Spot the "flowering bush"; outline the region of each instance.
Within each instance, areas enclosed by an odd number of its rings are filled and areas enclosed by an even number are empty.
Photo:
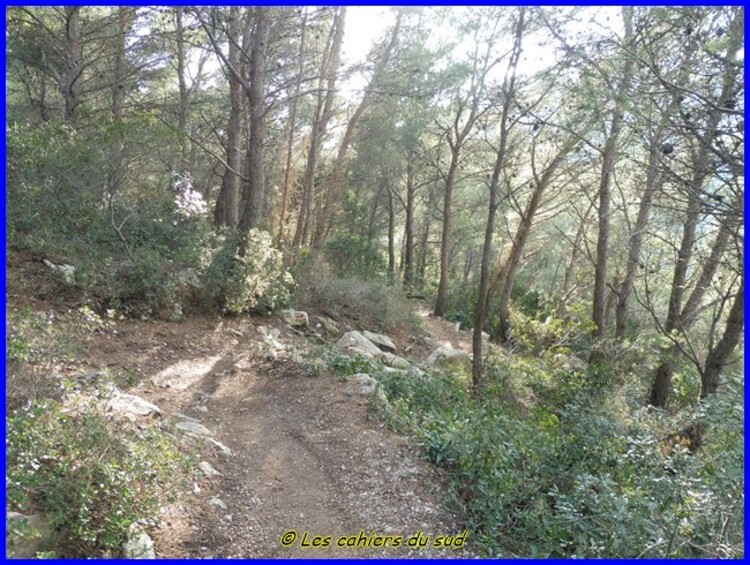
[[[199,216],[205,216],[208,212],[208,207],[201,193],[193,189],[193,179],[189,172],[186,172],[175,176],[173,183],[173,187],[175,191],[175,210],[178,215],[187,218]]]

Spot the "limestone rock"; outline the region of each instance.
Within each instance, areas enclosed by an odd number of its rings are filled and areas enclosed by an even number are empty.
[[[303,311],[299,311],[292,309],[281,310],[281,315],[283,320],[291,326],[297,328],[305,328],[309,326],[309,321],[308,314]]]
[[[362,332],[362,335],[374,344],[380,348],[391,352],[395,352],[396,348],[392,340],[388,336],[381,334],[370,332],[366,330]]]
[[[190,435],[198,437],[210,437],[211,433],[206,427],[201,424],[197,422],[189,421],[183,421],[175,424],[176,429],[184,432]]]
[[[382,352],[378,357],[384,364],[390,367],[401,369],[408,369],[411,365],[408,361],[398,356],[391,353],[386,352]]]
[[[377,358],[382,354],[381,350],[361,333],[357,331],[350,331],[343,335],[337,342],[336,347],[340,352],[349,354],[360,355],[369,359]]]
[[[128,532],[128,538],[123,547],[124,556],[127,558],[144,559],[155,559],[156,555],[154,549],[152,539],[138,523],[132,523]]]
[[[220,442],[212,437],[204,437],[204,442],[218,449],[220,454],[226,456],[232,456],[232,451],[224,444]]]
[[[213,476],[221,476],[221,473],[217,470],[211,465],[208,462],[202,461],[198,464],[198,467],[205,475],[210,477]]]
[[[464,351],[452,348],[444,345],[439,347],[432,352],[425,362],[427,366],[446,366],[464,363],[470,361],[470,356]]]
[[[260,334],[262,339],[260,346],[260,352],[263,358],[276,360],[275,359],[282,357],[286,354],[286,347],[279,341],[280,331],[278,328],[269,328],[266,326],[258,326],[257,330]]]
[[[41,514],[25,515],[11,511],[6,513],[6,556],[20,558],[35,558],[37,553],[49,549],[53,532],[50,519]]]
[[[134,395],[123,393],[115,389],[107,404],[107,409],[113,412],[131,414],[137,417],[154,416],[158,417],[162,415],[161,409],[153,403],[149,402],[142,398]]]

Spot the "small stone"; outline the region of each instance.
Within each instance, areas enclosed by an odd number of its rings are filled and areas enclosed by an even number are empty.
[[[202,461],[198,464],[198,468],[207,476],[221,476],[221,473],[208,463],[209,462]]]
[[[220,450],[220,454],[227,456],[232,456],[232,451],[227,446],[222,443],[211,437],[205,437],[204,440],[206,443],[215,447]]]
[[[219,498],[215,496],[211,498],[209,502],[212,506],[216,506],[224,510],[228,510],[228,508],[226,504]]]

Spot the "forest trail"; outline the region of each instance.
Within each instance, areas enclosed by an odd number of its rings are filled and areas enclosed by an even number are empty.
[[[99,353],[112,365],[122,361],[138,364],[137,370],[156,376],[130,391],[158,404],[166,414],[180,414],[195,418],[212,431],[213,437],[231,449],[232,456],[204,447],[202,457],[222,475],[208,478],[197,471],[193,480],[200,491],[169,507],[164,516],[164,527],[154,535],[158,557],[358,557],[393,556],[431,557],[470,556],[465,550],[406,547],[406,540],[418,531],[430,538],[430,545],[437,535],[460,535],[459,525],[441,506],[439,470],[419,457],[414,441],[389,430],[381,418],[371,415],[368,398],[357,393],[355,384],[343,382],[327,370],[316,376],[306,365],[286,359],[269,360],[248,355],[258,338],[257,326],[263,323],[281,329],[279,339],[287,350],[309,354],[310,342],[275,319],[244,318],[212,321],[204,319],[178,324],[157,323],[122,329],[116,338],[103,343]],[[368,536],[402,536],[401,548],[340,548],[335,545],[340,536],[358,536],[362,530]],[[453,325],[417,312],[436,341],[462,346],[463,333],[454,331]],[[305,532],[309,543],[314,536],[331,536],[329,548],[300,548]],[[297,533],[297,540],[287,548],[280,543],[280,537],[291,529]]]

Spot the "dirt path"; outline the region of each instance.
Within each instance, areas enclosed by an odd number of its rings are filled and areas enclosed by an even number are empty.
[[[222,474],[211,479],[197,472],[194,478],[198,492],[165,512],[163,529],[155,536],[158,557],[279,557],[470,556],[466,551],[430,548],[436,536],[461,534],[458,524],[441,506],[439,470],[419,457],[417,448],[410,440],[387,429],[381,418],[372,414],[366,397],[358,395],[354,386],[326,373],[313,376],[306,366],[289,360],[265,360],[247,355],[258,340],[257,321],[245,320],[203,320],[192,325],[153,324],[149,333],[135,326],[102,344],[99,354],[112,365],[126,357],[136,371],[156,375],[133,391],[158,404],[168,414],[180,413],[198,419],[233,453],[230,457],[204,447],[202,458]],[[466,337],[446,323],[425,316],[426,327],[440,342]],[[287,330],[279,321],[270,321],[283,331],[279,339],[285,347],[309,355],[309,341]],[[426,548],[407,548],[407,539],[418,531],[429,538]],[[306,531],[308,544],[318,535],[328,547],[301,548]],[[287,548],[280,543],[281,536],[290,530],[296,532],[296,540]],[[354,536],[341,542],[358,543],[360,547],[336,547],[341,536]],[[372,548],[376,534],[386,546]],[[141,350],[132,351],[136,340]],[[400,535],[400,547],[393,547]]]

